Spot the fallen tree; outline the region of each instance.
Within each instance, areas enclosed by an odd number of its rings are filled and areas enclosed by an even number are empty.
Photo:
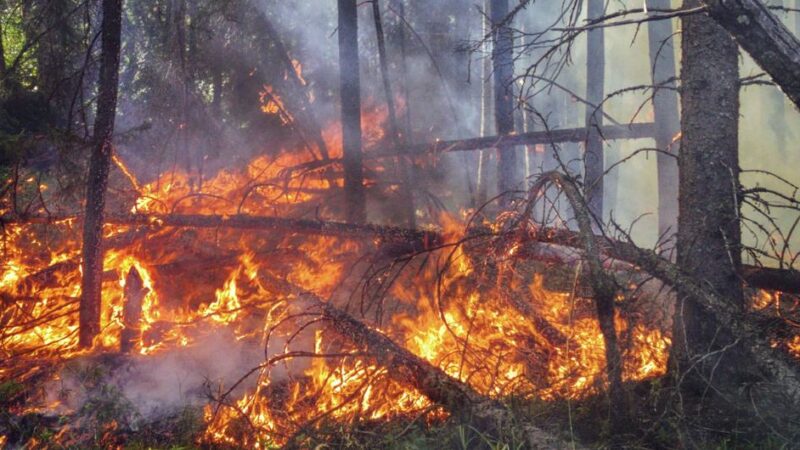
[[[439,232],[427,230],[412,230],[398,227],[369,224],[354,224],[321,220],[293,219],[265,216],[235,215],[190,215],[174,214],[160,215],[129,214],[106,216],[106,223],[143,227],[135,232],[137,237],[154,228],[169,227],[226,228],[247,230],[276,231],[301,235],[307,234],[346,238],[359,238],[372,237],[380,240],[384,251],[399,256],[407,255],[446,245],[447,239]],[[800,295],[800,271],[744,265],[740,274],[744,282],[755,288]],[[536,231],[535,236],[529,236],[530,241],[569,247],[580,247],[581,236],[572,230],[561,228],[543,228]],[[0,220],[0,224],[47,224],[80,219],[76,216],[27,217],[3,216]],[[598,236],[605,244],[604,249],[625,248],[634,244],[613,240],[603,236]],[[489,230],[477,229],[470,231],[470,238],[491,237],[497,235]],[[538,258],[536,251],[525,250],[521,253]]]
[[[524,133],[482,137],[458,140],[438,141],[431,143],[416,144],[408,146],[408,153],[415,155],[433,154],[494,148],[504,151],[512,151],[514,146],[543,144],[548,145],[558,143],[577,143],[584,142],[591,133],[597,133],[603,140],[653,138],[655,130],[652,123],[633,123],[626,125],[615,125],[598,127],[600,131],[587,127],[536,131]],[[381,150],[367,156],[368,159],[382,157],[397,156],[397,149]]]

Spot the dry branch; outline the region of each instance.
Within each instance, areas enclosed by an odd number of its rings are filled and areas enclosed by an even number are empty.
[[[369,224],[362,225],[328,221],[243,215],[148,215],[138,214],[134,215],[114,215],[106,218],[107,223],[130,225],[165,227],[225,228],[293,233],[348,238],[376,238],[383,241],[384,249],[399,257],[443,245],[447,241],[442,234],[435,231],[411,230],[398,227]],[[800,294],[800,272],[793,269],[780,269],[743,265],[741,276],[744,281],[754,288]],[[531,239],[538,242],[576,248],[580,246],[580,236],[572,230],[558,228],[543,228]],[[38,224],[57,223],[67,220],[74,220],[77,216],[63,217],[23,217],[5,216],[0,219],[0,224]],[[633,245],[598,236],[604,242],[603,249],[625,248]],[[553,262],[553,257],[526,250],[523,254],[529,255],[534,259],[541,257]],[[476,237],[493,235],[487,230],[472,231]],[[144,228],[136,232],[142,234],[148,230]],[[614,257],[624,261],[626,259],[610,254]]]
[[[498,401],[486,397],[477,392],[468,385],[454,378],[435,366],[399,345],[387,336],[363,323],[315,294],[269,275],[261,273],[260,277],[267,277],[271,286],[286,294],[290,294],[309,304],[311,308],[320,311],[325,321],[329,322],[333,330],[370,354],[376,363],[387,369],[387,374],[396,382],[415,388],[433,402],[442,406],[455,417],[461,420],[470,420],[486,430],[499,430],[512,425],[520,426],[524,429],[528,443],[528,448],[535,449],[569,448],[566,443],[530,423],[523,418],[513,417],[512,413]]]

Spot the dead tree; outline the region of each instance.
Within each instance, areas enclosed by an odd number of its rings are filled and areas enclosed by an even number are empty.
[[[759,0],[702,0],[701,2],[711,17],[734,37],[736,41],[753,59],[762,69],[766,71],[796,106],[800,108],[800,40]]]
[[[726,31],[705,15],[691,15],[682,18],[682,58],[681,123],[682,135],[679,160],[679,222],[677,240],[677,262],[683,271],[704,282],[735,310],[744,310],[744,296],[740,278],[741,256],[738,187],[739,172],[738,153],[739,87],[738,48]],[[716,367],[735,364],[735,350],[721,352],[714,357],[704,357],[710,352],[721,350],[733,342],[731,334],[720,333],[720,319],[705,309],[691,292],[679,288],[674,323],[673,358],[679,374],[693,367],[699,377],[708,378]],[[684,8],[699,6],[699,0],[684,0]],[[721,365],[720,358],[726,358]]]
[[[397,117],[394,95],[391,87],[382,18],[378,0],[373,0],[373,15],[376,31],[382,80],[387,103],[391,141],[396,148],[402,148],[402,137]],[[400,193],[401,208],[408,228],[416,228],[415,212],[412,187],[409,174],[410,170],[410,164],[403,156],[396,161],[403,180],[403,187]]]
[[[658,231],[660,237],[667,237],[668,233],[674,233],[677,228],[678,202],[678,166],[677,162],[678,148],[678,134],[680,130],[680,119],[678,109],[678,96],[676,87],[676,71],[672,20],[655,20],[648,23],[649,54],[652,73],[653,91],[652,101],[654,114],[655,138],[656,147],[667,154],[660,152],[656,155],[658,184]],[[670,0],[648,0],[647,5],[650,10],[668,10],[671,5]]]
[[[586,99],[589,104],[598,106],[586,106],[586,126],[589,131],[585,144],[585,151],[584,160],[587,203],[592,214],[596,217],[602,219],[603,215],[604,191],[604,157],[603,140],[599,129],[602,125],[603,118],[602,105],[604,97],[604,72],[605,68],[604,41],[604,31],[601,27],[589,30],[587,34],[587,64]],[[587,0],[588,4],[588,20],[596,19],[604,15],[605,0]]]
[[[366,201],[363,182],[361,112],[360,83],[358,45],[357,0],[338,0],[338,35],[341,93],[341,111],[344,163],[344,187],[346,207],[346,217],[350,223],[362,223],[366,221]]]
[[[492,55],[493,65],[495,120],[498,135],[508,135],[514,133],[513,96],[513,73],[514,69],[513,56],[513,36],[509,21],[509,9],[508,0],[492,0],[490,13],[492,25],[493,47]],[[498,185],[499,193],[505,193],[518,188],[522,181],[519,153],[514,147],[498,146],[499,154],[498,175]],[[506,196],[504,202],[510,199]]]
[[[103,16],[101,28],[102,46],[97,112],[93,137],[94,145],[90,161],[86,195],[86,213],[83,230],[83,274],[81,287],[79,344],[84,347],[91,347],[94,337],[100,332],[101,294],[103,263],[103,255],[101,243],[105,200],[113,147],[112,140],[116,110],[120,59],[122,0],[102,0]]]

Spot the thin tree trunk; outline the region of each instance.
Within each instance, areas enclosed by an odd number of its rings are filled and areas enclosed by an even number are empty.
[[[402,148],[403,139],[400,133],[396,112],[395,102],[390,80],[383,27],[380,10],[380,5],[378,0],[373,0],[373,14],[375,25],[378,47],[381,72],[383,85],[387,103],[391,140],[396,148]],[[397,163],[403,182],[403,186],[400,192],[400,206],[403,212],[407,226],[412,229],[416,227],[415,212],[412,187],[409,175],[409,162],[403,157],[399,157]]]
[[[510,24],[506,22],[510,11],[507,0],[492,0],[490,14],[492,23],[493,47],[494,98],[496,130],[499,135],[514,134],[513,94],[513,72],[514,68],[513,57],[513,37]],[[499,193],[506,193],[520,187],[522,181],[519,152],[512,148],[498,147],[499,153],[498,175],[497,179]],[[507,194],[502,200],[502,204],[508,204],[512,198]]]
[[[361,113],[359,61],[358,50],[357,0],[338,0],[338,27],[342,123],[344,163],[344,185],[347,221],[354,223],[362,223],[366,221],[366,202],[363,184]]]
[[[652,101],[654,113],[656,147],[677,157],[679,144],[676,139],[680,130],[680,119],[678,109],[678,101],[673,31],[672,21],[667,20],[656,20],[648,23],[649,52],[654,90]],[[656,157],[658,182],[658,203],[659,237],[663,238],[677,231],[678,201],[678,166],[676,158],[659,152]],[[670,9],[671,0],[647,0],[648,9]]]
[[[487,56],[489,53],[491,42],[486,39],[482,44],[484,52],[483,59],[481,63],[481,90],[480,133],[481,137],[487,136],[491,133],[490,128],[490,119],[492,108],[492,95],[491,86],[489,79],[491,72],[491,61]],[[486,203],[488,196],[488,179],[490,172],[490,167],[492,152],[488,150],[481,150],[478,163],[478,169],[476,187],[477,185],[475,207],[479,207]],[[482,17],[482,22],[481,39],[488,35],[491,24],[486,19]],[[483,10],[488,12],[490,5],[488,0],[484,0],[483,5]]]
[[[86,205],[86,214],[83,231],[83,274],[81,287],[79,344],[83,347],[89,347],[100,330],[103,262],[103,255],[101,243],[105,200],[113,146],[112,139],[116,110],[120,58],[121,32],[122,0],[102,0],[103,16],[101,28],[102,46],[97,113],[93,136],[94,146],[91,156],[87,182]]]
[[[786,110],[784,102],[785,95],[777,88],[769,88],[769,94],[763,99],[766,103],[768,125],[774,134],[775,138],[775,144],[780,154],[788,156],[787,152],[786,139],[787,124],[786,115]],[[777,6],[784,7],[784,0],[772,2]],[[781,18],[787,17],[785,12],[780,12]]]
[[[737,274],[741,267],[741,257],[738,191],[739,182],[738,145],[739,87],[738,50],[736,44],[724,29],[707,16],[698,14],[682,17],[681,130],[682,134],[679,161],[679,210],[677,244],[677,262],[684,272],[705,283],[735,310],[744,310],[744,298],[741,280]],[[679,289],[674,321],[673,361],[680,374],[692,367],[700,377],[732,383],[731,377],[710,377],[717,366],[732,368],[736,349],[712,356],[708,353],[720,349],[733,342],[729,333],[721,333],[716,316],[700,305],[701,301],[685,290]],[[684,0],[684,9],[700,6],[700,0]]]
[[[588,265],[590,282],[592,286],[599,325],[605,346],[606,370],[609,383],[609,412],[612,435],[612,446],[625,431],[629,408],[626,401],[622,381],[622,360],[614,321],[615,313],[615,300],[617,292],[617,281],[605,271],[601,257],[601,248],[592,230],[593,223],[588,205],[578,191],[576,186],[569,177],[558,172],[552,172],[549,176],[545,175],[541,180],[551,180],[561,187],[574,211],[583,247],[585,251],[584,258]]]
[[[586,110],[586,127],[590,130],[587,138],[584,159],[587,203],[590,211],[598,219],[603,220],[604,173],[604,160],[603,141],[598,129],[603,123],[602,103],[604,98],[604,75],[605,65],[604,42],[604,28],[594,28],[587,32],[587,67],[586,100],[593,105],[599,105],[595,108],[587,105]],[[605,0],[587,0],[588,4],[587,12],[589,20],[600,17],[604,14]]]

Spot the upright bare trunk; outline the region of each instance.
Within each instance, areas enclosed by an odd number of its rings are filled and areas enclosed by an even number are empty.
[[[486,39],[482,45],[484,54],[481,63],[481,81],[480,130],[481,136],[484,137],[491,134],[490,118],[492,109],[492,102],[493,94],[489,80],[491,72],[491,60],[486,57],[490,50],[491,42]],[[478,163],[476,189],[476,208],[485,204],[488,198],[488,182],[492,152],[488,150],[481,150]],[[489,32],[491,25],[488,20],[482,16],[481,38],[484,38]],[[484,0],[482,5],[485,12],[491,8],[490,0]]]
[[[743,288],[737,273],[741,265],[738,183],[739,170],[738,154],[739,76],[737,45],[727,32],[707,16],[696,14],[682,18],[682,61],[681,78],[682,134],[679,159],[679,211],[677,245],[677,262],[682,269],[704,283],[735,309],[743,309]],[[721,331],[716,317],[702,308],[699,301],[688,292],[679,290],[674,323],[673,359],[680,373],[692,369],[702,378],[736,382],[730,377],[709,377],[718,366],[718,374],[734,365],[736,349],[710,354],[733,342],[730,335]],[[684,0],[684,8],[691,8],[700,5],[699,0]]]
[[[358,47],[357,0],[338,0],[338,35],[341,91],[341,103],[344,169],[344,186],[347,220],[353,223],[361,223],[366,221],[366,203],[363,182],[361,116],[360,105],[360,81]]]
[[[81,288],[79,344],[83,347],[89,347],[100,330],[101,298],[101,289],[103,266],[103,254],[101,245],[104,208],[112,150],[112,139],[116,110],[120,58],[122,0],[103,0],[102,5],[103,16],[101,28],[102,47],[97,112],[93,135],[94,147],[92,151],[87,182],[86,205],[83,234],[83,275]]]
[[[494,44],[492,53],[493,61],[495,113],[496,130],[499,135],[506,135],[514,133],[513,94],[513,37],[510,25],[507,21],[509,13],[508,0],[492,0],[490,14],[492,23]],[[512,147],[499,146],[498,178],[498,188],[500,193],[504,193],[520,187],[522,180],[519,153]],[[510,196],[504,196],[504,202],[510,201]]]
[[[673,30],[672,22],[668,20],[656,20],[648,23],[649,52],[654,90],[652,101],[654,113],[656,147],[670,154],[660,153],[656,155],[658,186],[658,211],[659,237],[667,237],[677,231],[678,202],[678,164],[676,158],[669,155],[678,155],[679,141],[676,140],[680,129],[680,119],[678,109],[678,96],[676,88],[676,75]],[[671,7],[671,0],[648,0],[647,5],[650,10],[667,9]]]
[[[373,14],[377,39],[382,80],[387,103],[391,138],[394,147],[399,149],[403,148],[403,135],[401,134],[396,112],[394,94],[391,85],[385,41],[379,1],[373,0]],[[401,156],[397,161],[397,166],[401,176],[403,185],[400,191],[400,206],[407,226],[412,229],[416,227],[415,212],[409,167],[410,162]]]
[[[603,112],[601,105],[604,97],[604,70],[605,66],[604,43],[604,33],[603,28],[593,28],[587,34],[587,69],[586,98],[589,103],[598,107],[587,106],[586,113],[586,125],[590,130],[587,137],[584,160],[587,203],[592,214],[599,219],[603,218],[604,174],[604,156],[602,136],[600,135],[599,128],[603,122],[602,118]],[[605,0],[588,0],[587,14],[589,19],[601,17],[604,13]]]

